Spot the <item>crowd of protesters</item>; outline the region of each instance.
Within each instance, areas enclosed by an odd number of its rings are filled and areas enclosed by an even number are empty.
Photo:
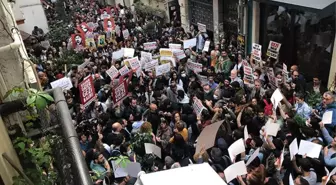
[[[247,56],[237,49],[237,40],[233,37],[222,39],[220,43],[214,43],[206,33],[198,31],[196,27],[190,26],[189,31],[182,28],[178,18],[174,17],[169,24],[159,17],[149,14],[139,14],[130,8],[119,5],[110,8],[111,12],[101,11],[105,7],[94,1],[84,0],[69,0],[64,4],[66,12],[71,18],[70,26],[74,30],[60,46],[51,46],[39,52],[29,49],[29,53],[41,61],[36,65],[41,85],[46,89],[51,88],[51,82],[64,77],[70,78],[73,86],[70,90],[65,90],[65,95],[77,129],[82,151],[91,172],[99,172],[93,180],[95,184],[109,183],[121,185],[139,183],[135,177],[115,177],[110,158],[123,156],[134,162],[140,163],[142,170],[146,173],[187,166],[192,163],[209,163],[215,172],[226,182],[224,169],[238,161],[247,161],[258,148],[259,154],[247,167],[247,174],[239,176],[226,184],[234,185],[242,184],[253,185],[271,185],[290,184],[290,178],[298,185],[336,184],[336,175],[327,180],[328,173],[336,167],[336,139],[335,135],[336,117],[335,93],[322,85],[317,75],[314,79],[305,79],[298,66],[294,65],[288,69],[288,74],[284,73],[282,62],[269,57],[264,63]],[[156,42],[157,49],[151,50],[152,56],[159,55],[160,48],[169,48],[169,44],[183,44],[183,40],[197,38],[197,46],[184,49],[185,57],[175,62],[168,73],[157,76],[154,71],[141,69],[139,73],[131,73],[126,77],[129,95],[118,102],[114,102],[112,92],[117,78],[113,79],[105,72],[113,66],[118,70],[127,64],[122,61],[126,58],[116,59],[111,55],[122,48],[135,48],[135,57],[139,57],[144,48],[144,43]],[[88,64],[84,67],[74,66],[68,71],[56,70],[54,60],[62,55],[64,51],[71,49],[83,55]],[[90,47],[76,48],[86,40],[80,37],[71,39],[71,35],[77,34],[86,29],[78,30],[83,22],[87,23],[92,22],[97,24],[91,32],[95,41],[99,40],[97,35],[104,35],[105,42],[102,46]],[[224,119],[217,133],[214,146],[208,149],[196,150],[198,136],[208,126]],[[302,141],[312,142],[322,146],[318,157],[312,157],[308,154],[291,156],[289,146],[294,141],[301,145]],[[82,105],[78,85],[89,75],[93,76],[96,99],[87,106]],[[230,159],[228,148],[240,138],[244,138],[245,151]],[[119,27],[120,31],[112,30],[106,32],[101,14],[107,14],[114,19],[115,27]],[[161,147],[162,158],[146,153],[144,143],[151,143]],[[49,2],[46,12],[49,22],[57,22],[53,4]],[[278,124],[280,128],[274,137],[266,132],[266,124]],[[253,81],[247,82],[244,77],[244,65],[253,68]],[[37,44],[44,39],[44,31],[35,26],[33,33],[36,38]],[[276,88],[280,92],[282,100],[275,106],[272,96]],[[311,104],[308,100],[311,94],[318,94],[321,98],[317,104]],[[193,105],[195,101],[200,101],[204,107],[197,116]],[[189,67],[188,62],[202,64],[202,70],[197,72]],[[325,112],[332,112],[331,123],[325,123],[321,121]],[[275,88],[267,76],[271,68],[277,81]],[[153,32],[147,33],[144,28],[154,22]],[[210,41],[210,50],[204,50],[205,41]],[[125,38],[123,34],[127,28],[129,36]],[[246,127],[248,132],[248,138],[243,134]]]

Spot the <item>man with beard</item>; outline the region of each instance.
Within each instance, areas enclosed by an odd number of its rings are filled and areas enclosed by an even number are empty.
[[[257,116],[255,116],[250,124],[247,124],[247,129],[249,133],[250,134],[254,136],[259,136],[260,134],[259,132],[261,128],[265,125],[266,121],[265,114],[264,115],[264,110],[260,108],[258,108],[257,112]]]
[[[98,152],[95,152],[93,156],[93,160],[91,161],[90,166],[91,170],[95,171],[99,173],[98,179],[101,180],[102,180],[108,175],[111,170],[110,166],[108,162],[104,157],[102,153]]]

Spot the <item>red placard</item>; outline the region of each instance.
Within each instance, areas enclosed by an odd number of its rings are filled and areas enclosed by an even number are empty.
[[[96,97],[95,89],[94,88],[93,78],[90,74],[90,76],[86,78],[78,85],[80,94],[81,102],[84,106],[86,106],[90,104]]]
[[[72,45],[74,49],[83,49],[85,46],[85,39],[82,34],[72,34],[71,37],[72,41]]]
[[[112,93],[113,101],[115,104],[119,102],[123,99],[128,95],[128,84],[126,80],[123,81],[123,82],[118,85],[114,88],[113,87]]]
[[[111,31],[115,29],[115,22],[113,17],[112,17],[108,19],[104,19],[104,29],[106,32]]]
[[[87,25],[88,24],[84,22],[82,23],[78,26],[77,25],[77,30],[81,32],[83,34],[81,35],[86,35],[86,33],[91,32],[92,32],[92,29]]]

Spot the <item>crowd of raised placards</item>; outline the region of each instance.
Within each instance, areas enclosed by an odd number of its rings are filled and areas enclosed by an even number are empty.
[[[336,109],[335,94],[322,85],[318,77],[307,79],[302,75],[299,66],[288,67],[281,61],[277,60],[281,43],[271,41],[267,53],[267,57],[262,57],[261,45],[253,44],[251,54],[245,57],[235,37],[223,38],[220,43],[214,43],[207,33],[205,25],[200,23],[197,28],[191,25],[189,30],[182,28],[176,13],[170,19],[170,23],[158,15],[135,12],[133,7],[115,6],[102,6],[98,2],[89,0],[65,0],[64,10],[69,19],[69,39],[59,43],[48,40],[52,44],[45,49],[40,42],[47,38],[40,35],[35,41],[33,47],[28,48],[29,54],[36,57],[40,62],[36,65],[41,85],[46,89],[62,86],[78,132],[80,145],[95,184],[141,184],[137,174],[149,173],[208,162],[225,184],[268,185],[292,184],[299,185],[335,184],[336,150],[335,126],[336,122]],[[73,50],[84,57],[81,65],[58,69],[55,61],[69,50]],[[50,24],[55,24],[59,18],[53,3],[46,1],[46,14]]]

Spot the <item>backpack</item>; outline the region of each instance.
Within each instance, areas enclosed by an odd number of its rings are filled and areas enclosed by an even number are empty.
[[[273,107],[272,103],[268,103],[267,100],[264,99],[263,102],[265,103],[264,112],[266,116],[269,116],[273,114]]]

